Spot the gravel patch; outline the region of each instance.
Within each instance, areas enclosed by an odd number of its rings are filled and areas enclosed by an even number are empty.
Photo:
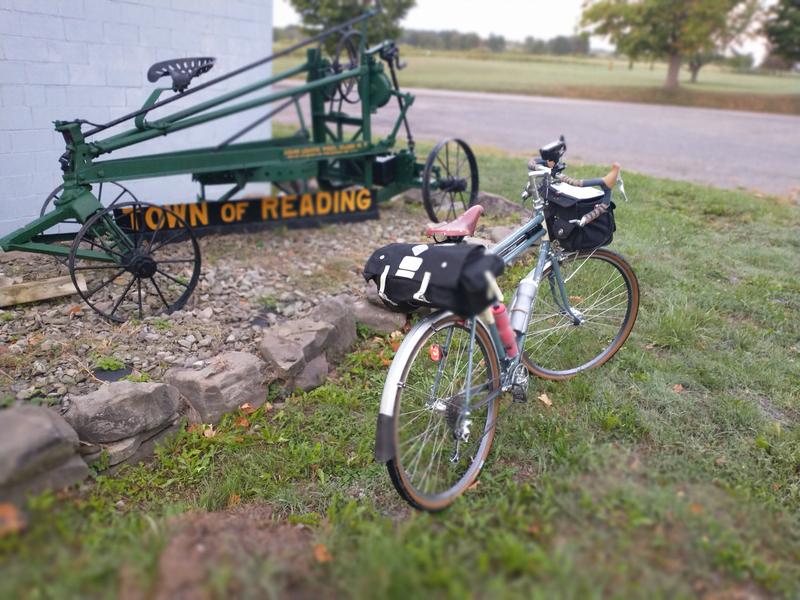
[[[77,295],[36,304],[22,305],[0,311],[0,407],[23,403],[58,404],[65,395],[90,393],[101,384],[97,367],[117,360],[131,370],[130,378],[160,381],[165,371],[173,366],[189,366],[228,350],[256,352],[263,330],[285,320],[303,317],[330,296],[345,292],[361,294],[365,286],[360,271],[371,250],[385,243],[422,240],[427,219],[421,206],[395,201],[381,206],[381,219],[356,223],[329,225],[316,229],[274,229],[254,233],[200,238],[203,276],[185,308],[171,315],[163,314],[121,324],[111,324],[95,313]],[[52,257],[16,252],[0,255],[0,279],[6,284],[69,274],[66,268]]]
[[[264,330],[281,322],[306,316],[319,304],[340,293],[363,294],[365,285],[360,272],[371,251],[387,243],[425,240],[426,214],[420,202],[411,193],[406,202],[401,198],[381,205],[381,219],[354,223],[329,225],[316,229],[273,229],[252,233],[200,238],[203,266],[199,283],[183,310],[119,324],[110,323],[91,310],[77,295],[36,304],[21,305],[0,311],[0,407],[24,403],[55,405],[70,395],[86,394],[98,388],[106,377],[99,367],[120,369],[119,374],[135,380],[161,381],[166,370],[174,366],[191,366],[226,351],[256,352]],[[0,255],[0,282],[7,284],[68,274],[67,268],[51,257],[14,252]],[[491,218],[482,217],[486,228],[493,224]]]

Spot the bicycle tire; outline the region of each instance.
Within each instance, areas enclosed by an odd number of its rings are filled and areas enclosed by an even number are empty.
[[[605,248],[567,254],[559,264],[563,276],[566,292],[572,306],[580,312],[585,321],[577,326],[559,305],[556,279],[551,266],[545,270],[525,338],[522,361],[531,374],[547,380],[562,380],[571,378],[581,372],[603,365],[617,353],[629,336],[637,318],[640,298],[638,280],[631,266],[622,256]]]
[[[409,354],[396,390],[392,431],[395,454],[387,463],[388,472],[397,491],[412,507],[429,512],[438,512],[451,504],[476,480],[493,443],[498,407],[497,395],[487,401],[489,394],[499,386],[500,376],[499,361],[489,333],[481,323],[476,329],[475,348],[473,354],[474,382],[485,380],[485,390],[473,397],[471,404],[479,407],[469,414],[473,427],[465,448],[455,441],[453,413],[460,412],[459,402],[463,402],[463,387],[457,382],[466,372],[469,328],[465,321],[454,315],[446,315],[424,333]],[[446,384],[449,396],[440,399],[425,391],[434,371],[438,372],[442,360],[440,382]],[[435,361],[431,353],[434,345],[439,345],[440,359]],[[417,418],[423,429],[421,433],[409,428]],[[427,459],[427,470],[419,478],[417,472]],[[451,461],[457,455],[453,451],[457,445],[461,452],[457,461]],[[419,449],[415,440],[411,447],[403,448],[414,439],[421,440]],[[428,412],[427,423],[425,417],[423,410]],[[463,366],[458,362],[463,357]]]

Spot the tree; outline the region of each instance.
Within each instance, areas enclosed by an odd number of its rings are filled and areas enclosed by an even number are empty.
[[[668,69],[665,85],[669,90],[679,86],[678,76],[682,62],[687,59],[717,50],[720,44],[729,45],[735,37],[741,34],[749,23],[745,16],[754,14],[757,4],[756,0],[585,0],[582,23],[596,34],[609,36],[620,52],[627,55],[633,61],[646,57],[652,59],[667,59]],[[703,61],[695,61],[694,79]]]
[[[487,45],[489,49],[493,52],[501,52],[505,50],[506,46],[506,41],[504,36],[500,35],[490,34],[487,41]]]
[[[312,34],[333,27],[362,14],[370,8],[364,4],[370,4],[359,0],[290,0],[291,5],[298,13],[302,21],[306,34]],[[399,23],[416,3],[416,0],[382,0],[380,4],[382,8],[379,14],[370,19],[368,25],[368,44],[374,44],[388,38],[394,39],[398,37],[400,33]]]
[[[776,55],[784,59],[789,63],[795,63],[800,62],[800,2],[796,0],[780,0],[778,4],[774,6],[764,26],[764,32],[771,45],[770,55]]]

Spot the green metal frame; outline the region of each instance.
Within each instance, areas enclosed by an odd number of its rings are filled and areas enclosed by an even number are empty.
[[[250,182],[283,182],[316,177],[321,181],[335,181],[342,185],[359,185],[372,189],[376,188],[373,167],[377,157],[393,153],[393,170],[389,181],[383,181],[377,195],[379,202],[412,187],[420,187],[423,165],[416,162],[412,140],[408,148],[392,153],[398,131],[414,101],[413,95],[401,92],[389,81],[380,58],[383,50],[393,44],[390,40],[371,48],[366,47],[367,21],[373,11],[303,42],[298,47],[317,42],[360,23],[359,65],[342,72],[335,72],[329,60],[322,56],[321,47],[308,48],[305,63],[152,121],[146,119],[149,112],[188,94],[270,61],[296,47],[284,51],[196,87],[187,93],[159,100],[166,88],[156,88],[138,111],[87,131],[82,130],[86,121],[55,121],[55,128],[66,140],[66,151],[61,160],[65,188],[50,212],[0,239],[4,251],[17,250],[63,256],[69,255],[69,247],[60,243],[72,239],[74,234],[46,232],[69,218],[83,224],[104,207],[91,191],[91,184],[188,174],[201,184],[201,201],[205,201],[205,185],[228,184],[232,186],[219,200],[228,200]],[[108,154],[149,140],[280,101],[285,103],[217,146],[118,159],[101,158]],[[233,143],[237,138],[276,113],[292,105],[296,108],[302,127],[301,133],[290,137],[243,143]],[[333,109],[333,104],[325,94],[341,82],[352,78],[357,80],[361,106],[360,114],[354,117]],[[373,140],[371,115],[393,97],[397,99],[400,111],[391,133],[383,139]],[[301,85],[249,99],[242,99],[279,82],[306,73],[306,82]],[[126,235],[109,216],[104,223],[120,247],[129,244]],[[127,121],[133,121],[133,128],[103,139],[92,139],[96,134]],[[311,131],[309,136],[299,102],[299,97],[310,97]],[[78,257],[113,262],[114,256],[98,251],[80,251]],[[347,134],[345,127],[356,127],[355,133]]]

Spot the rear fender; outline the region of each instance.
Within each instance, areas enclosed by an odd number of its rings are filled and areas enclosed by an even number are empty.
[[[446,311],[439,311],[419,321],[407,334],[397,351],[389,369],[382,394],[377,424],[375,448],[375,460],[384,463],[394,458],[396,452],[394,434],[395,407],[398,390],[405,366],[423,337],[430,328],[437,329],[452,317],[453,313]],[[479,318],[477,326],[486,329],[485,325]]]

